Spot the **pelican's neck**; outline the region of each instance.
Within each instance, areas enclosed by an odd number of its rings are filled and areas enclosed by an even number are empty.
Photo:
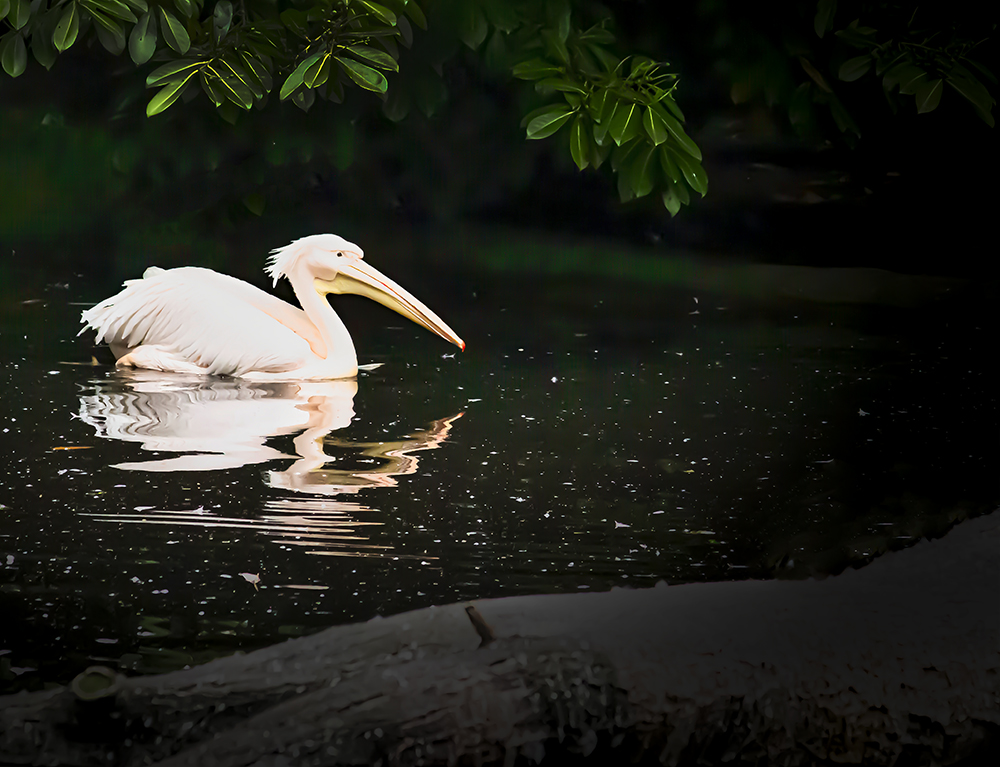
[[[357,374],[357,357],[353,341],[345,325],[329,304],[326,297],[315,290],[313,276],[299,273],[290,279],[293,290],[302,308],[309,319],[317,329],[325,345],[325,356],[317,350],[318,356],[325,359],[325,367],[331,368],[331,377],[349,377]]]

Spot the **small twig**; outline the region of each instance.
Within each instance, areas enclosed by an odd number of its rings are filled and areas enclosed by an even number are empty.
[[[480,647],[484,647],[497,638],[493,630],[486,622],[481,614],[474,605],[467,605],[465,610],[477,633],[481,639]]]

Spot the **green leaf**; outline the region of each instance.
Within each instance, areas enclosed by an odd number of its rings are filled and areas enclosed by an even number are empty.
[[[984,65],[974,60],[963,57],[963,60],[978,70],[992,83],[997,84],[998,81],[996,76]],[[969,74],[972,75],[971,71]]]
[[[372,64],[380,68],[392,71],[398,71],[399,69],[397,61],[387,53],[364,45],[349,45],[346,49],[351,54]]]
[[[239,110],[235,104],[231,101],[227,100],[220,105],[217,110],[217,114],[224,120],[232,125],[236,125],[239,118]]]
[[[876,47],[875,36],[877,32],[876,28],[858,26],[858,21],[856,20],[850,23],[847,28],[837,31],[835,35],[849,45],[860,48],[872,48]]]
[[[152,56],[155,51],[157,39],[156,23],[155,16],[147,10],[133,28],[129,38],[129,48],[130,56],[137,65],[145,64]]]
[[[126,39],[123,30],[118,22],[89,7],[87,9],[92,19],[96,22],[95,27],[99,40],[106,50],[116,55],[121,54],[126,44]]]
[[[148,11],[148,5],[146,0],[123,0],[125,4],[137,11],[144,13]]]
[[[339,62],[352,80],[363,88],[376,92],[385,93],[388,87],[388,83],[384,76],[378,71],[351,59],[335,56],[334,58]]]
[[[884,56],[877,58],[875,71],[877,76],[881,76],[889,69],[899,64],[904,59],[908,59],[908,54],[904,52],[905,53],[899,53],[894,56]]]
[[[240,54],[248,72],[257,79],[263,91],[266,93],[270,92],[273,86],[273,80],[266,64],[262,61],[251,54],[245,51]]]
[[[54,33],[54,25],[50,24],[50,19],[46,19],[44,23],[36,28],[31,36],[30,45],[33,56],[40,64],[48,70],[53,66],[57,57],[57,52],[52,43],[51,39],[51,35],[46,33],[48,27],[51,25]]]
[[[0,19],[6,17],[11,7],[10,0],[0,0]]]
[[[305,74],[311,66],[319,60],[325,53],[319,52],[301,62],[285,81],[280,90],[280,100],[284,101],[303,84]]]
[[[482,10],[477,4],[470,2],[463,2],[460,6],[460,13],[458,33],[462,42],[472,50],[476,50],[483,42],[488,32],[488,23]]]
[[[245,67],[235,53],[230,53],[220,60],[219,70],[227,80],[236,80],[249,90],[255,100],[263,98],[266,92],[261,81],[253,73],[249,68]]]
[[[217,45],[227,36],[232,21],[233,9],[230,0],[219,0],[214,8],[212,25],[213,29],[213,35]]]
[[[382,111],[386,118],[393,122],[399,122],[407,116],[410,110],[411,104],[411,99],[408,93],[405,93],[403,89],[399,88],[395,88],[388,93],[388,97],[382,107]]]
[[[404,11],[409,18],[419,27],[424,30],[427,30],[427,21],[423,12],[415,0],[400,0],[404,6]]]
[[[918,109],[918,113],[924,113],[932,111],[939,105],[943,89],[943,81],[940,77],[924,84],[918,88],[915,94]]]
[[[559,66],[540,58],[537,58],[519,63],[512,68],[512,74],[517,78],[527,80],[535,80],[557,75],[562,73],[562,68]]]
[[[413,32],[409,20],[404,16],[397,17],[396,25],[401,40],[404,46],[408,48],[412,47],[413,37]],[[389,52],[395,59],[398,55],[398,51],[396,52]],[[383,45],[388,40],[392,40],[392,38],[383,38]]]
[[[7,13],[7,21],[12,25],[15,30],[19,30],[25,26],[30,16],[30,4],[29,0],[10,0],[10,7]],[[22,45],[25,43],[22,38]]]
[[[203,91],[216,107],[220,107],[227,100],[225,92],[221,87],[221,83],[217,82],[215,76],[211,73],[206,73],[205,69],[200,70],[200,80]]]
[[[872,57],[866,54],[852,58],[844,62],[840,67],[838,73],[839,79],[845,82],[851,82],[857,80],[865,74],[871,69],[873,62]]]
[[[308,112],[315,102],[315,91],[311,89],[307,89],[296,92],[291,101],[304,112]]]
[[[188,18],[192,18],[195,14],[196,10],[192,0],[173,0],[175,5],[182,15]]]
[[[702,158],[702,153],[697,145],[684,131],[679,121],[660,106],[660,104],[655,104],[650,106],[663,121],[672,137],[683,149],[683,150],[700,162]]]
[[[324,53],[303,73],[303,82],[308,88],[312,88],[322,86],[326,81],[329,75],[331,53]],[[321,81],[320,79],[324,65],[327,67],[326,76]]]
[[[149,103],[146,110],[147,117],[151,117],[162,112],[171,106],[182,94],[198,71],[197,69],[190,69],[183,76],[176,80],[169,83],[159,91],[154,96]]]
[[[570,152],[573,159],[579,170],[584,170],[588,165],[590,161],[589,134],[587,129],[586,120],[582,114],[578,114],[571,127],[570,132]]]
[[[435,115],[448,99],[448,90],[440,77],[428,75],[415,81],[413,91],[414,99],[421,112],[429,118]]]
[[[159,8],[162,20],[161,29],[164,40],[170,48],[182,55],[186,54],[191,46],[191,42],[189,34],[183,24],[171,13],[161,6]]]
[[[683,175],[677,165],[672,158],[671,154],[666,145],[661,145],[658,151],[660,162],[665,176],[674,182],[679,182]]]
[[[600,120],[603,110],[604,105],[608,92],[606,89],[598,89],[587,99],[586,103],[587,109],[593,119],[596,121]]]
[[[343,80],[339,75],[338,70],[338,76],[328,80],[326,86],[324,95],[327,100],[333,103],[339,104],[343,103],[345,93]],[[334,65],[331,62],[331,71]]]
[[[652,191],[654,184],[653,168],[655,161],[653,157],[656,150],[653,145],[645,144],[629,156],[628,166],[623,170],[637,199],[647,195]]]
[[[621,146],[616,147],[613,151],[612,156],[612,170],[617,173],[625,168],[629,165],[629,159],[638,149],[647,143],[639,140],[633,140]]]
[[[802,56],[799,56],[798,59],[801,66],[808,76],[823,90],[832,94],[832,90],[821,73],[813,65],[809,60]]]
[[[247,110],[251,108],[254,100],[252,91],[239,77],[235,75],[231,67],[225,65],[224,60],[218,64],[210,63],[201,71],[204,78],[209,71],[213,76],[213,83],[214,89],[219,95],[223,96],[237,106]]]
[[[678,183],[674,185],[677,196],[683,204],[690,204],[690,195],[688,190],[688,186],[682,183]]]
[[[395,26],[397,22],[396,16],[392,11],[385,7],[369,0],[357,0],[358,3],[368,9],[371,13],[390,26]]]
[[[553,77],[538,81],[535,86],[536,91],[540,93],[547,94],[556,91],[586,95],[588,91],[578,83],[563,77]]]
[[[617,110],[618,100],[614,94],[608,91],[605,96],[599,119],[595,118],[596,119],[593,130],[594,139],[597,144],[603,146],[605,143],[613,117]]]
[[[588,42],[586,44],[590,51],[598,60],[608,73],[614,72],[622,61],[599,45]]]
[[[680,169],[686,181],[692,188],[703,196],[707,193],[708,181],[707,175],[699,162],[695,159],[686,153],[678,150],[668,143],[665,145],[671,153],[671,157]]]
[[[589,143],[589,147],[590,151],[589,156],[591,166],[598,170],[610,154],[612,145],[610,141],[604,145],[600,145],[595,141]]]
[[[668,139],[669,133],[664,122],[653,109],[646,107],[643,113],[643,125],[647,134],[652,141],[654,145],[658,146]]]
[[[545,42],[545,48],[549,54],[567,66],[570,61],[569,53],[565,43],[559,37],[555,31],[547,29],[542,29],[542,37]]]
[[[924,70],[906,61],[895,66],[886,71],[883,81],[883,88],[887,93],[904,82],[910,83],[916,78],[926,74]]]
[[[827,30],[831,28],[837,5],[836,0],[819,0],[814,21],[814,28],[817,35],[822,38]]]
[[[520,122],[520,128],[526,128],[529,123],[535,118],[550,111],[554,105],[550,104],[547,104],[533,110],[524,116]]]
[[[243,198],[243,203],[248,210],[255,215],[258,216],[262,215],[265,207],[266,201],[263,193],[255,192],[247,195]]]
[[[579,35],[581,40],[599,44],[612,44],[615,40],[614,35],[607,30],[604,26],[605,21],[601,21]]]
[[[528,139],[543,139],[553,134],[569,121],[573,114],[573,110],[566,104],[553,105],[541,114],[532,119],[528,124],[526,133]]]
[[[136,23],[138,19],[129,7],[118,0],[86,0],[86,7],[95,7],[100,11],[112,17],[118,18],[129,22]]]
[[[54,46],[59,52],[63,52],[73,45],[79,32],[79,11],[75,2],[71,2],[65,8],[55,28],[52,38],[52,42]]]
[[[990,127],[994,127],[994,119],[991,113],[995,101],[986,88],[965,66],[957,65],[950,70],[946,76],[947,83],[956,90],[973,105],[979,115]]]
[[[506,40],[506,35],[499,30],[494,30],[486,47],[483,53],[483,60],[488,70],[497,72],[505,69],[509,61],[509,55]]]
[[[915,66],[905,73],[904,77],[900,79],[900,93],[910,95],[915,94],[920,86],[928,81],[929,76],[927,72]]]
[[[485,7],[485,11],[488,17],[490,24],[498,30],[504,33],[509,33],[514,31],[521,23],[517,10],[506,0],[486,0]]]
[[[197,71],[205,62],[199,59],[181,59],[178,61],[171,61],[153,70],[146,78],[146,88],[152,88],[168,81],[176,80],[179,74],[188,72],[188,70],[193,69]]]
[[[853,118],[840,100],[834,94],[827,97],[831,113],[840,131],[844,133],[850,132],[856,135],[860,136],[860,130]]]
[[[681,109],[674,99],[669,93],[659,102],[661,106],[665,105],[668,112],[674,116],[679,122],[683,123],[685,119]]]
[[[617,106],[610,122],[609,131],[611,136],[619,146],[635,137],[641,129],[641,106],[633,102],[621,101]]]
[[[307,25],[308,24],[305,12],[295,9],[287,9],[278,16],[287,29],[300,38],[308,40],[309,36]]]
[[[675,188],[672,184],[667,190],[662,193],[661,198],[665,207],[673,218],[681,209],[681,203],[676,195]]]
[[[165,64],[152,71],[146,78],[146,87],[154,87],[169,80],[174,80],[179,73],[184,73],[191,69],[199,68],[204,62],[200,60],[186,59],[176,61],[172,61]]]
[[[0,40],[0,61],[5,72],[14,79],[19,76],[25,71],[27,60],[27,52],[23,36],[15,32],[10,32]]]
[[[546,4],[546,13],[549,27],[555,31],[557,37],[561,42],[565,43],[568,37],[571,25],[571,12],[568,0],[548,0]]]
[[[624,203],[632,200],[634,196],[634,192],[625,173],[618,173],[617,185],[620,201]]]

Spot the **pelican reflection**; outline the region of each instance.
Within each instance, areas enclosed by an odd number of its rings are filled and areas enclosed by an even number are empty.
[[[461,413],[434,421],[427,427],[391,441],[359,442],[329,435],[351,424],[358,387],[356,379],[268,383],[137,370],[117,374],[80,397],[79,418],[94,428],[99,437],[140,444],[143,450],[173,453],[177,456],[112,464],[120,470],[146,472],[203,471],[229,469],[278,460],[292,460],[288,468],[264,471],[263,478],[272,488],[293,492],[289,496],[266,500],[259,519],[229,518],[207,510],[145,510],[137,514],[92,514],[106,521],[209,527],[251,527],[277,541],[310,547],[311,553],[371,556],[391,547],[368,544],[359,529],[381,522],[358,519],[371,509],[357,502],[332,498],[339,495],[354,494],[363,488],[396,486],[397,477],[415,473],[418,463],[416,453],[441,446]],[[291,434],[295,454],[286,454],[266,444],[270,438]]]

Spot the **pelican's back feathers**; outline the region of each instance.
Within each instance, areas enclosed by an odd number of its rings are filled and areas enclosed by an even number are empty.
[[[310,353],[310,335],[318,338],[317,332],[301,310],[241,280],[200,267],[183,267],[166,270],[153,267],[146,270],[142,279],[126,281],[124,290],[82,313],[81,321],[96,330],[98,338],[117,350],[129,350],[146,345],[158,346],[177,354],[202,367],[206,373],[239,376],[251,371],[285,372],[302,366]]]

